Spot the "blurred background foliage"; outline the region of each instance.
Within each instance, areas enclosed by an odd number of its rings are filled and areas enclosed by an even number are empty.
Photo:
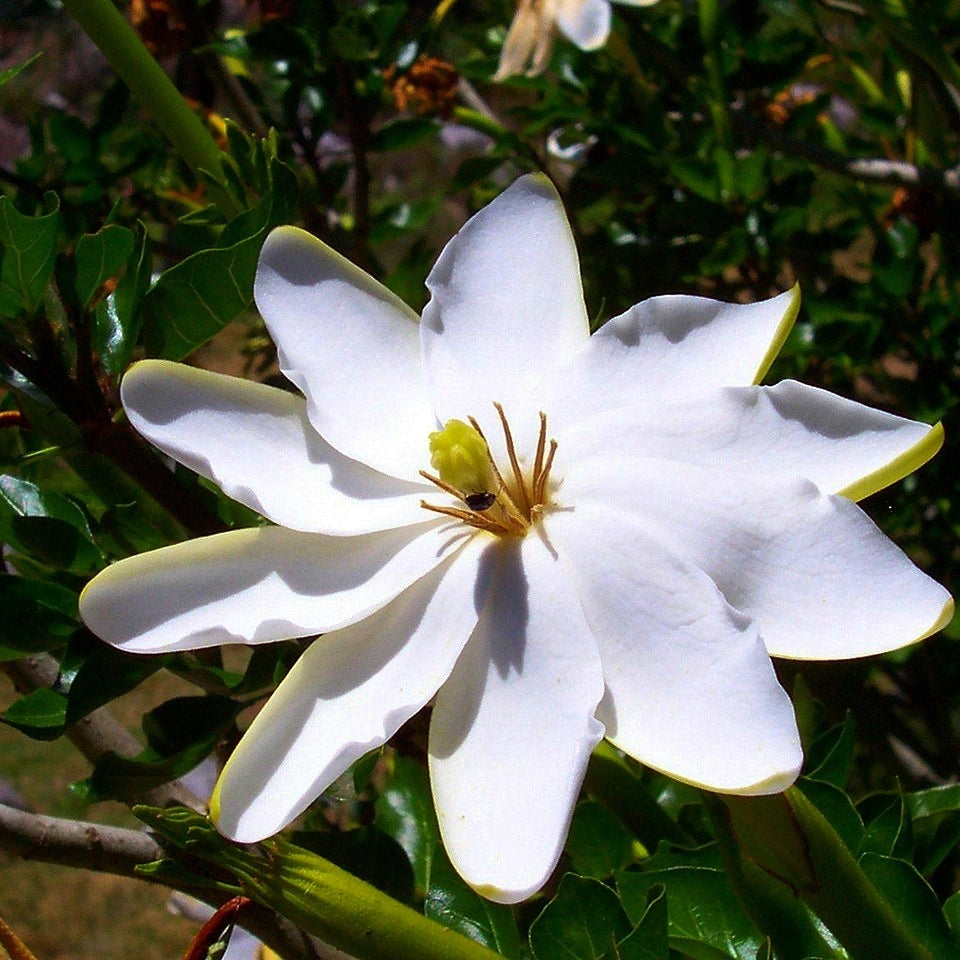
[[[112,560],[190,536],[260,522],[205,482],[160,460],[127,426],[118,409],[118,381],[131,359],[169,356],[279,383],[273,349],[250,303],[260,241],[276,223],[300,222],[420,309],[426,272],[458,225],[522,172],[544,170],[560,188],[580,251],[588,310],[596,325],[650,295],[684,292],[743,302],[764,298],[800,282],[804,308],[769,378],[794,377],[905,416],[946,424],[946,445],[936,460],[863,506],[920,566],[957,593],[960,554],[960,257],[960,0],[741,0],[719,3],[666,0],[647,8],[617,7],[606,47],[585,53],[559,36],[545,74],[491,83],[513,10],[509,3],[460,0],[131,0],[123,12],[226,153],[224,188],[190,170],[58,3],[8,0],[0,4],[0,244],[0,543],[0,656],[4,735],[0,772],[18,790],[18,744],[70,738],[93,764],[63,793],[28,798],[40,810],[131,822],[104,800],[158,801],[207,755],[224,756],[248,715],[296,659],[299,643],[218,654],[131,657],[100,645],[77,621],[76,596],[89,577]],[[696,793],[608,756],[593,770],[568,843],[565,867],[578,873],[517,913],[484,903],[461,884],[438,849],[424,770],[422,717],[323,801],[303,826],[299,841],[504,953],[550,960],[572,904],[592,904],[624,956],[662,956],[662,941],[688,956],[758,956],[765,946],[724,881],[708,809]],[[850,849],[909,861],[947,907],[954,936],[960,917],[960,789],[960,628],[956,619],[940,636],[886,658],[845,663],[777,665],[798,706],[815,802],[846,827]],[[737,936],[713,943],[693,906],[695,892]],[[633,798],[629,815],[610,792],[613,780]],[[91,746],[87,727],[113,731]]]

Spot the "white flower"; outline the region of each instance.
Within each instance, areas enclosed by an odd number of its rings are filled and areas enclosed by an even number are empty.
[[[445,845],[457,869],[478,891],[498,901],[519,901],[542,886],[558,859],[591,750],[604,734],[629,755],[676,778],[722,792],[760,795],[785,789],[796,776],[802,756],[790,700],[777,683],[769,656],[846,659],[898,648],[940,628],[953,604],[851,501],[908,473],[938,449],[943,432],[792,382],[756,387],[796,315],[795,291],[754,305],[731,305],[683,295],[643,301],[589,336],[575,248],[558,196],[545,177],[523,177],[467,223],[447,246],[427,280],[432,296],[421,320],[385,288],[318,241],[296,228],[279,228],[265,241],[256,282],[256,301],[278,346],[281,368],[306,397],[176,364],[149,360],[132,367],[122,386],[130,421],[154,444],[278,524],[206,537],[121,561],[99,575],[82,595],[82,613],[91,630],[127,651],[157,652],[323,634],[304,654],[250,727],[222,774],[213,806],[219,830],[240,841],[256,841],[286,826],[359,756],[380,745],[431,699],[430,776]]]
[[[524,71],[529,77],[539,74],[546,70],[557,28],[581,50],[590,51],[598,49],[606,43],[611,27],[611,10],[609,0],[519,0],[517,11],[502,48],[501,57],[494,80],[500,81]],[[660,0],[615,0],[629,6],[651,6]]]

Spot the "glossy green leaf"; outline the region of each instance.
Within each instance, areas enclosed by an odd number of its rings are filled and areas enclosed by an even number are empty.
[[[796,784],[807,799],[811,801],[830,822],[850,851],[857,851],[862,841],[864,827],[860,816],[849,797],[844,791],[830,784],[807,778],[803,778]]]
[[[597,960],[609,956],[614,956],[617,943],[631,932],[631,924],[614,890],[597,881],[568,874],[563,877],[556,895],[531,925],[529,933],[530,948],[536,960]]]
[[[489,947],[510,960],[519,960],[521,953],[519,933],[512,909],[508,906],[494,903],[482,897],[464,882],[452,867],[441,847],[435,852],[430,871],[430,883],[424,906],[425,915],[439,923]]]
[[[955,938],[948,925],[936,896],[931,888],[911,864],[903,860],[867,853],[858,862],[867,876],[893,908],[905,932],[925,948],[935,960],[955,960],[960,953],[960,939]]]
[[[580,803],[575,810],[565,847],[573,871],[579,875],[599,879],[608,877],[630,865],[636,856],[634,839],[618,819],[605,807],[593,800],[587,800]]]
[[[856,731],[852,715],[848,714],[843,723],[831,728],[819,736],[806,752],[805,763],[805,775],[815,780],[828,783],[842,790],[846,783],[852,765],[856,741]]]
[[[173,698],[144,716],[143,727],[150,746],[135,758],[121,757],[112,753],[105,754],[97,760],[90,781],[93,792],[97,797],[136,801],[147,791],[186,774],[209,755],[230,728],[243,705],[226,698],[212,696]]]
[[[744,913],[723,872],[719,870],[682,866],[667,869],[636,872],[631,871],[618,874],[616,880],[622,904],[632,922],[637,924],[647,911],[649,891],[661,883],[666,891],[670,946],[696,958],[723,957],[738,960],[753,960],[764,940]]]
[[[15,316],[25,311],[29,314],[35,313],[54,270],[61,219],[58,200],[51,193],[46,200],[52,212],[35,216],[22,215],[14,206],[9,197],[0,196],[0,243],[2,247],[2,259],[0,263],[0,315]]]
[[[904,798],[898,794],[879,794],[865,799],[856,807],[866,826],[857,852],[858,856],[868,852],[897,858],[909,859],[912,853],[912,824]]]
[[[21,478],[4,475],[0,477],[0,536],[13,546],[45,565],[84,574],[95,572],[103,563],[102,555],[94,542],[88,519],[82,508],[72,500],[55,491],[43,490],[37,485]]]
[[[44,740],[55,739],[62,734],[66,720],[66,697],[49,688],[39,688],[18,699],[0,715],[0,720],[35,739]]]
[[[614,960],[669,960],[670,952],[669,939],[668,908],[665,890],[662,886],[654,886],[647,891],[647,909],[630,934],[618,942]]]
[[[142,321],[140,307],[151,280],[151,258],[149,240],[142,226],[140,241],[131,248],[123,273],[115,289],[99,302],[96,307],[93,334],[93,346],[105,370],[113,377],[118,377],[126,368],[136,344]]]
[[[144,321],[142,331],[143,342],[150,356],[179,360],[208,340],[252,303],[252,288],[258,253],[263,239],[262,231],[257,231],[250,236],[227,247],[199,251],[163,273],[143,299]]]
[[[108,224],[95,233],[83,235],[77,242],[75,253],[76,271],[76,290],[81,306],[87,308],[102,294],[104,285],[121,273],[134,249],[135,237],[132,231],[117,224]]]
[[[388,782],[375,803],[375,823],[378,828],[391,837],[404,849],[413,868],[417,887],[424,892],[430,889],[433,860],[440,838],[427,772],[423,766],[403,756],[395,756],[392,773]]]

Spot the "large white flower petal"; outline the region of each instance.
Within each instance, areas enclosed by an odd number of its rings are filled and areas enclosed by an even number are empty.
[[[582,50],[591,51],[598,49],[605,43],[610,32],[611,18],[611,10],[608,0],[560,0],[556,16],[557,25],[566,37]]]
[[[177,544],[123,560],[107,568],[87,586],[80,599],[81,614],[89,629],[108,642],[127,651],[151,653],[208,647],[226,643],[260,643],[330,631],[348,625],[372,613],[440,563],[465,542],[439,521],[419,526],[349,537],[335,537],[297,532],[278,527],[238,530]]]
[[[791,702],[778,683],[769,656],[752,622],[729,606],[712,581],[702,571],[680,559],[649,537],[635,516],[614,511],[578,507],[572,511],[549,516],[547,526],[552,542],[571,565],[585,614],[598,642],[608,692],[598,716],[606,723],[606,737],[634,758],[686,782],[727,793],[764,794],[782,791],[796,779],[803,758]]]
[[[255,301],[278,348],[281,369],[307,396],[309,418],[322,437],[344,454],[391,475],[416,481],[423,464],[427,433],[437,427],[420,376],[418,322],[415,314],[386,288],[310,234],[293,227],[279,227],[268,236],[261,253],[255,283]]]
[[[133,366],[122,382],[122,400],[130,422],[145,437],[176,460],[217,483],[225,493],[287,528],[340,535],[361,533],[418,523],[425,519],[420,501],[428,487],[388,476],[344,456],[324,441],[308,422],[304,399],[279,389],[162,360],[147,360]]]
[[[797,288],[759,303],[733,304],[685,295],[660,296],[642,302],[609,321],[591,338],[588,347],[544,381],[541,401],[557,425],[599,412],[652,400],[664,404],[709,393],[724,386],[746,386],[760,381],[783,342],[799,311],[799,293]]]
[[[708,573],[732,606],[753,619],[770,654],[799,659],[844,659],[876,654],[902,647],[941,629],[951,615],[952,601],[946,590],[917,568],[901,550],[875,526],[857,505],[840,496],[825,495],[810,481],[718,473],[710,468],[640,458],[624,459],[597,457],[568,474],[560,495],[576,506],[607,505],[638,518],[649,535]]]
[[[356,624],[323,636],[310,646],[259,713],[226,764],[210,804],[218,830],[237,841],[254,843],[276,832],[289,823],[358,758],[384,742],[434,695],[449,674],[479,616],[470,601],[483,543],[476,539],[455,557],[417,582],[379,611]]]
[[[662,405],[650,401],[582,420],[561,436],[560,456],[574,463],[625,453],[641,452],[645,457],[709,466],[718,471],[733,471],[750,476],[806,477],[824,490],[857,499],[898,480],[932,457],[942,444],[943,429],[896,416],[794,381],[785,381],[771,387],[724,387],[705,397]]]
[[[426,282],[433,296],[424,311],[421,329],[424,361],[431,396],[439,419],[488,416],[492,401],[499,401],[509,410],[516,409],[542,375],[588,343],[589,331],[574,242],[557,191],[545,177],[531,174],[520,179],[467,223],[444,249]]]
[[[430,730],[430,776],[444,844],[459,873],[484,896],[499,902],[518,902],[543,885],[559,858],[588,759],[604,728],[593,716],[604,689],[596,645],[565,570],[535,533],[518,543],[505,542],[490,553],[488,594],[477,629],[437,697]]]

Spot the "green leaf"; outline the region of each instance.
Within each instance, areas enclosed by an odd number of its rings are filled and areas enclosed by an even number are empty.
[[[229,246],[199,251],[163,273],[143,299],[142,308],[144,315],[142,339],[149,355],[169,359],[180,360],[212,337],[251,304],[253,282],[259,250],[263,239],[263,232],[259,230],[246,238]]]
[[[14,78],[34,63],[43,54],[37,53],[22,63],[12,66],[0,71],[0,88]]]
[[[807,799],[811,801],[828,820],[849,849],[854,852],[858,850],[862,840],[864,828],[860,816],[849,797],[844,791],[830,784],[807,778],[803,778],[796,784]]]
[[[52,212],[34,217],[21,214],[14,206],[9,197],[0,196],[0,240],[3,250],[0,266],[0,315],[16,316],[25,311],[29,314],[35,313],[54,270],[60,222],[59,203],[54,194],[48,194],[46,200]]]
[[[130,691],[167,664],[169,658],[164,656],[145,656],[123,652],[92,638],[85,632],[81,641],[87,649],[83,650],[80,662],[73,675],[67,694],[67,724],[73,724],[99,707]],[[72,651],[68,647],[68,656]]]
[[[906,794],[905,800],[914,821],[946,813],[960,811],[960,783],[954,783]]]
[[[141,303],[149,288],[152,263],[148,237],[141,225],[141,236],[139,244],[135,242],[128,256],[124,270],[115,289],[96,304],[93,334],[93,346],[106,372],[113,377],[119,377],[125,369],[136,344],[143,318],[140,311]]]
[[[43,740],[55,739],[62,734],[66,718],[66,697],[49,688],[38,688],[15,701],[11,706],[0,715],[0,720],[36,739]]]
[[[76,290],[81,306],[87,309],[102,291],[103,286],[121,273],[134,249],[135,237],[131,230],[116,224],[108,224],[95,233],[83,235],[77,242],[75,254],[76,268]]]
[[[912,853],[912,824],[906,804],[902,795],[878,794],[864,799],[856,808],[866,825],[860,844],[856,852],[858,856],[868,852],[894,857],[909,859]]]
[[[668,933],[668,907],[664,887],[657,885],[647,890],[647,909],[631,933],[617,944],[616,960],[669,960],[670,952]]]
[[[852,765],[856,741],[856,730],[852,715],[848,713],[843,724],[835,726],[821,734],[807,751],[806,760],[807,771],[805,775],[815,780],[828,783],[842,790],[845,785]]]
[[[518,960],[521,954],[519,934],[511,907],[494,903],[479,895],[459,877],[440,847],[435,853],[430,874],[430,885],[424,906],[424,914],[445,927],[455,930],[495,950],[509,960]]]
[[[746,916],[722,870],[680,866],[666,869],[636,872],[630,871],[617,874],[616,881],[622,904],[631,922],[639,923],[647,911],[649,891],[661,883],[666,891],[670,946],[686,955],[698,958],[723,957],[738,960],[753,960],[764,940]]]
[[[0,659],[10,659],[20,655],[47,650],[65,640],[78,627],[77,596],[73,591],[54,583],[0,573]]]
[[[575,810],[565,848],[570,860],[573,871],[580,875],[602,880],[630,865],[635,858],[634,839],[617,818],[605,807],[593,800],[585,800],[579,804]]]
[[[911,864],[903,860],[868,853],[859,859],[860,867],[894,910],[905,932],[930,952],[934,960],[955,960],[960,953],[960,940],[955,939],[948,925],[934,892]]]
[[[431,869],[440,837],[427,772],[424,767],[404,756],[395,756],[391,779],[375,802],[375,823],[378,828],[391,837],[404,849],[413,868],[417,887],[423,891],[429,890],[431,882]]]
[[[616,944],[631,933],[631,925],[615,892],[598,881],[567,874],[562,878],[557,894],[532,923],[529,932],[530,948],[536,960],[599,960],[607,955],[615,956]]]
[[[210,696],[173,698],[144,716],[143,725],[150,746],[136,758],[121,757],[113,753],[104,754],[97,760],[90,780],[93,791],[98,797],[135,801],[147,791],[184,775],[208,756],[231,727],[243,704],[222,697]]]
[[[412,118],[395,120],[381,128],[372,135],[368,142],[368,149],[375,152],[383,152],[410,148],[420,143],[440,130],[440,124],[435,120],[423,118]]]
[[[952,933],[955,938],[960,939],[960,892],[957,892],[947,899],[943,907],[943,913]]]
[[[45,490],[27,480],[3,474],[0,478],[0,537],[19,550],[48,566],[83,574],[91,573],[102,567],[103,559],[94,542],[86,514],[76,503],[61,494]]]

